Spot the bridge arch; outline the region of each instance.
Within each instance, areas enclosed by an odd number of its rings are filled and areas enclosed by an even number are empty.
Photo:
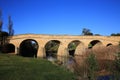
[[[105,46],[108,47],[114,45],[111,43],[109,43]]]
[[[58,40],[49,40],[45,45],[44,49],[45,47],[45,57],[48,59],[57,59],[57,55],[59,47],[61,42]]]
[[[9,44],[7,45],[8,47],[8,52],[10,53],[14,53],[15,51],[15,45],[13,44]]]
[[[99,40],[94,40],[90,41],[90,43],[88,45],[89,50],[90,49],[94,47],[96,47],[102,45],[102,42]]]
[[[9,43],[5,44],[2,48],[2,52],[5,53],[15,53],[15,45],[11,43]]]
[[[68,53],[69,55],[74,57],[75,55],[76,49],[81,42],[82,41],[76,40],[72,40],[68,45]]]
[[[26,39],[22,41],[21,42],[19,48],[19,55],[26,57],[37,57],[37,53],[38,49],[39,46],[37,41],[33,39]]]

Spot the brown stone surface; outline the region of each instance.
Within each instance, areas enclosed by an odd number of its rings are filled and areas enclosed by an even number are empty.
[[[60,46],[59,46],[57,55],[62,56],[67,55],[68,53],[68,44],[73,41],[76,40],[80,41],[80,43],[76,49],[75,54],[80,55],[82,55],[86,49],[87,47],[88,49],[88,45],[91,41],[96,40],[98,40],[103,44],[101,45],[106,47],[107,44],[111,43],[113,45],[118,45],[120,40],[120,36],[79,36],[63,35],[49,35],[33,34],[23,34],[21,35],[16,35],[9,38],[10,40],[9,44],[10,43],[11,43],[15,45],[15,55],[18,51],[19,47],[22,42],[23,41],[27,39],[32,39],[36,41],[38,43],[39,47],[37,56],[40,57],[44,57],[45,55],[45,46],[48,41],[52,40],[56,40],[60,41]]]

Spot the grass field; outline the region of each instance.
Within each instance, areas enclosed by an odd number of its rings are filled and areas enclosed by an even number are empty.
[[[74,74],[59,66],[54,65],[50,62],[44,59],[37,58],[39,59],[31,58],[27,58],[14,55],[6,54],[0,54],[0,80],[75,80],[75,78]]]

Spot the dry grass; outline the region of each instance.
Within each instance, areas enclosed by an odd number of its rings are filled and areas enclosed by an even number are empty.
[[[94,53],[97,59],[98,65],[98,71],[96,72],[98,76],[99,75],[106,75],[111,74],[111,70],[113,69],[113,62],[115,59],[116,53],[120,51],[119,46],[107,46],[109,47],[102,46],[98,46],[96,47],[95,47],[91,49],[86,49],[86,51],[82,54],[84,55],[81,55],[75,56],[75,61],[76,61],[73,66],[74,72],[79,76],[83,77],[87,77],[87,72],[88,74],[87,69],[87,67],[89,67],[89,65],[87,65],[85,61],[87,57],[90,53]]]

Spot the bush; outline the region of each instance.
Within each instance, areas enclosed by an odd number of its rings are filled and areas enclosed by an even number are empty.
[[[120,80],[120,53],[119,51],[116,55],[116,57],[114,62],[114,66],[115,66],[113,71],[114,77],[115,75],[115,80]]]
[[[96,79],[95,76],[96,73],[95,72],[97,71],[98,67],[97,58],[96,60],[95,54],[91,53],[90,53],[87,58],[86,61],[87,61],[88,71],[88,76],[89,80],[95,80]]]

